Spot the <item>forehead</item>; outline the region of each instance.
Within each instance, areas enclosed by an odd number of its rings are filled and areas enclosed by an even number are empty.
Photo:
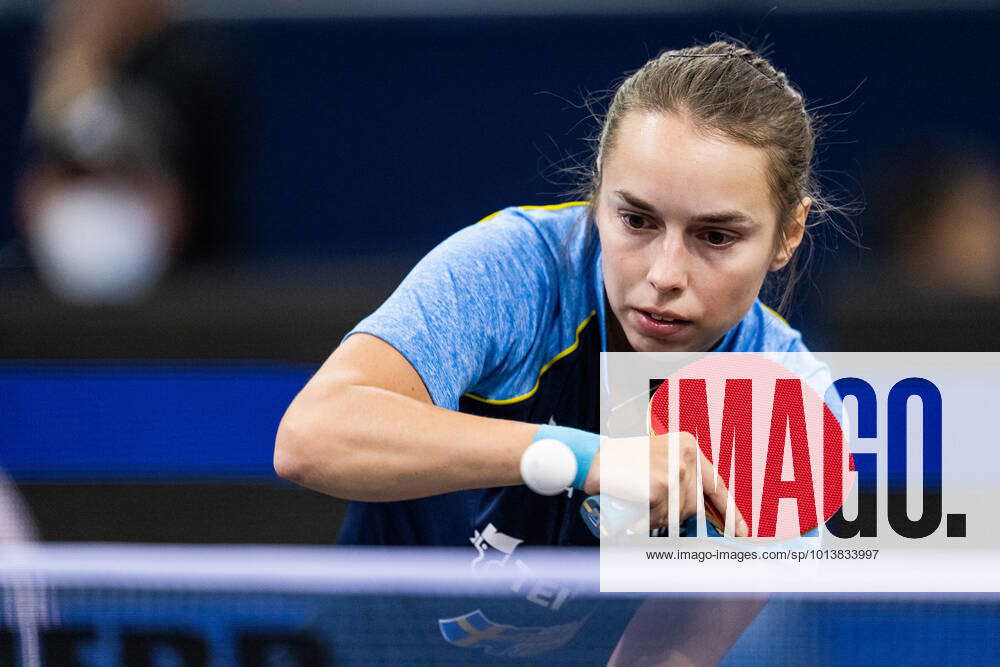
[[[619,189],[626,190],[654,205],[659,213],[665,216],[692,217],[702,213],[720,210],[741,211],[762,222],[776,220],[767,179],[768,157],[764,150],[701,131],[677,113],[634,112],[627,115],[620,124],[613,145],[602,166],[602,192],[607,194]]]

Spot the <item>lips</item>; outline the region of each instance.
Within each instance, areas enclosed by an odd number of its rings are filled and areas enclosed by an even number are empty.
[[[646,310],[640,311],[647,315],[652,319],[656,321],[665,322],[675,321],[684,322],[689,321],[670,311],[661,311]]]
[[[635,327],[644,335],[661,339],[670,339],[678,336],[689,330],[693,323],[689,320],[682,318],[677,314],[669,311],[651,311],[639,309],[632,309],[629,316]]]

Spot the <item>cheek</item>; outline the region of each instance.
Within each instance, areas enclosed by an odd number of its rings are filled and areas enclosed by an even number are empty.
[[[598,229],[602,251],[602,262],[605,285],[612,305],[616,306],[621,297],[628,288],[630,277],[634,272],[635,254],[619,236],[610,231],[604,226],[599,224]]]
[[[745,248],[743,253],[735,254],[702,275],[706,280],[701,282],[704,301],[723,318],[735,321],[740,320],[758,294],[766,276],[771,257],[769,247]]]
[[[613,240],[602,249],[602,260],[605,282],[609,300],[613,309],[617,310],[631,298],[636,297],[636,290],[645,283],[647,271],[643,253],[633,245]]]

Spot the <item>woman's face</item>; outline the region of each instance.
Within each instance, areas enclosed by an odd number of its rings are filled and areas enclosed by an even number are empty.
[[[760,290],[767,272],[784,266],[801,240],[809,200],[798,206],[784,248],[778,241],[778,219],[767,182],[767,154],[761,149],[698,132],[687,120],[676,114],[633,112],[621,121],[614,146],[603,161],[601,187],[596,200],[596,219],[602,246],[604,279],[609,303],[631,347],[637,351],[707,351],[746,314]]]

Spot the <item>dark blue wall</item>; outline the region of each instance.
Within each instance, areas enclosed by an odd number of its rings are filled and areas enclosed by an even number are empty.
[[[263,255],[384,250],[425,251],[449,232],[507,204],[551,201],[565,191],[566,174],[550,174],[555,183],[540,175],[587,148],[582,138],[594,129],[583,111],[568,104],[582,100],[581,91],[601,91],[664,47],[676,47],[711,38],[713,30],[750,38],[761,19],[728,15],[651,19],[555,19],[243,24],[226,30],[253,55],[255,105],[261,112],[251,160],[257,184],[244,204],[251,251]],[[759,32],[774,49],[774,60],[801,86],[814,107],[822,107],[832,128],[820,153],[822,173],[857,197],[879,178],[869,161],[909,134],[953,134],[998,149],[1000,141],[993,129],[997,119],[998,87],[987,84],[993,37],[1000,31],[1000,14],[770,16]]]
[[[0,395],[4,411],[0,424],[0,468],[19,480],[52,481],[191,479],[274,479],[272,460],[275,433],[285,409],[311,375],[313,367],[269,364],[24,364],[0,364]]]
[[[984,156],[1000,156],[1000,136],[996,131],[1000,94],[992,67],[1000,11],[895,13],[784,14],[778,11],[770,15],[708,14],[650,17],[357,20],[273,20],[191,24],[186,28],[204,44],[216,45],[234,80],[229,85],[236,91],[234,123],[243,136],[232,183],[227,189],[233,229],[230,256],[239,259],[324,259],[384,252],[415,259],[456,229],[506,205],[559,201],[575,180],[562,169],[587,160],[586,137],[595,130],[580,105],[587,92],[601,92],[663,48],[680,47],[724,33],[770,49],[773,59],[805,92],[827,127],[818,152],[821,179],[840,201],[862,205],[876,196],[892,169],[895,147],[917,144],[933,140],[973,147]],[[33,27],[25,23],[0,23],[0,53],[5,70],[0,92],[0,244],[11,237],[12,180],[18,160],[18,134],[23,123]],[[819,254],[791,317],[816,350],[831,346],[819,316],[830,309],[831,269],[855,266],[863,253],[828,230],[823,241],[835,249]],[[859,215],[869,256],[881,256],[878,219]]]
[[[869,159],[912,133],[952,134],[996,152],[1000,141],[994,130],[1000,93],[990,69],[1000,13],[844,14],[782,15],[780,11],[769,16],[709,15],[634,18],[329,21],[272,21],[200,24],[193,28],[226,49],[243,94],[238,122],[249,140],[239,162],[248,179],[232,193],[241,252],[252,257],[328,256],[359,252],[423,252],[454,229],[507,204],[553,201],[565,190],[567,175],[542,176],[552,165],[585,149],[582,138],[594,128],[570,102],[580,102],[582,91],[600,91],[660,49],[709,40],[715,30],[773,45],[773,58],[834,123],[820,155],[823,173],[856,195],[879,178]],[[10,22],[0,25],[0,53],[4,67],[0,91],[0,239],[10,238],[11,183],[17,159],[17,136],[23,122],[32,26]]]

